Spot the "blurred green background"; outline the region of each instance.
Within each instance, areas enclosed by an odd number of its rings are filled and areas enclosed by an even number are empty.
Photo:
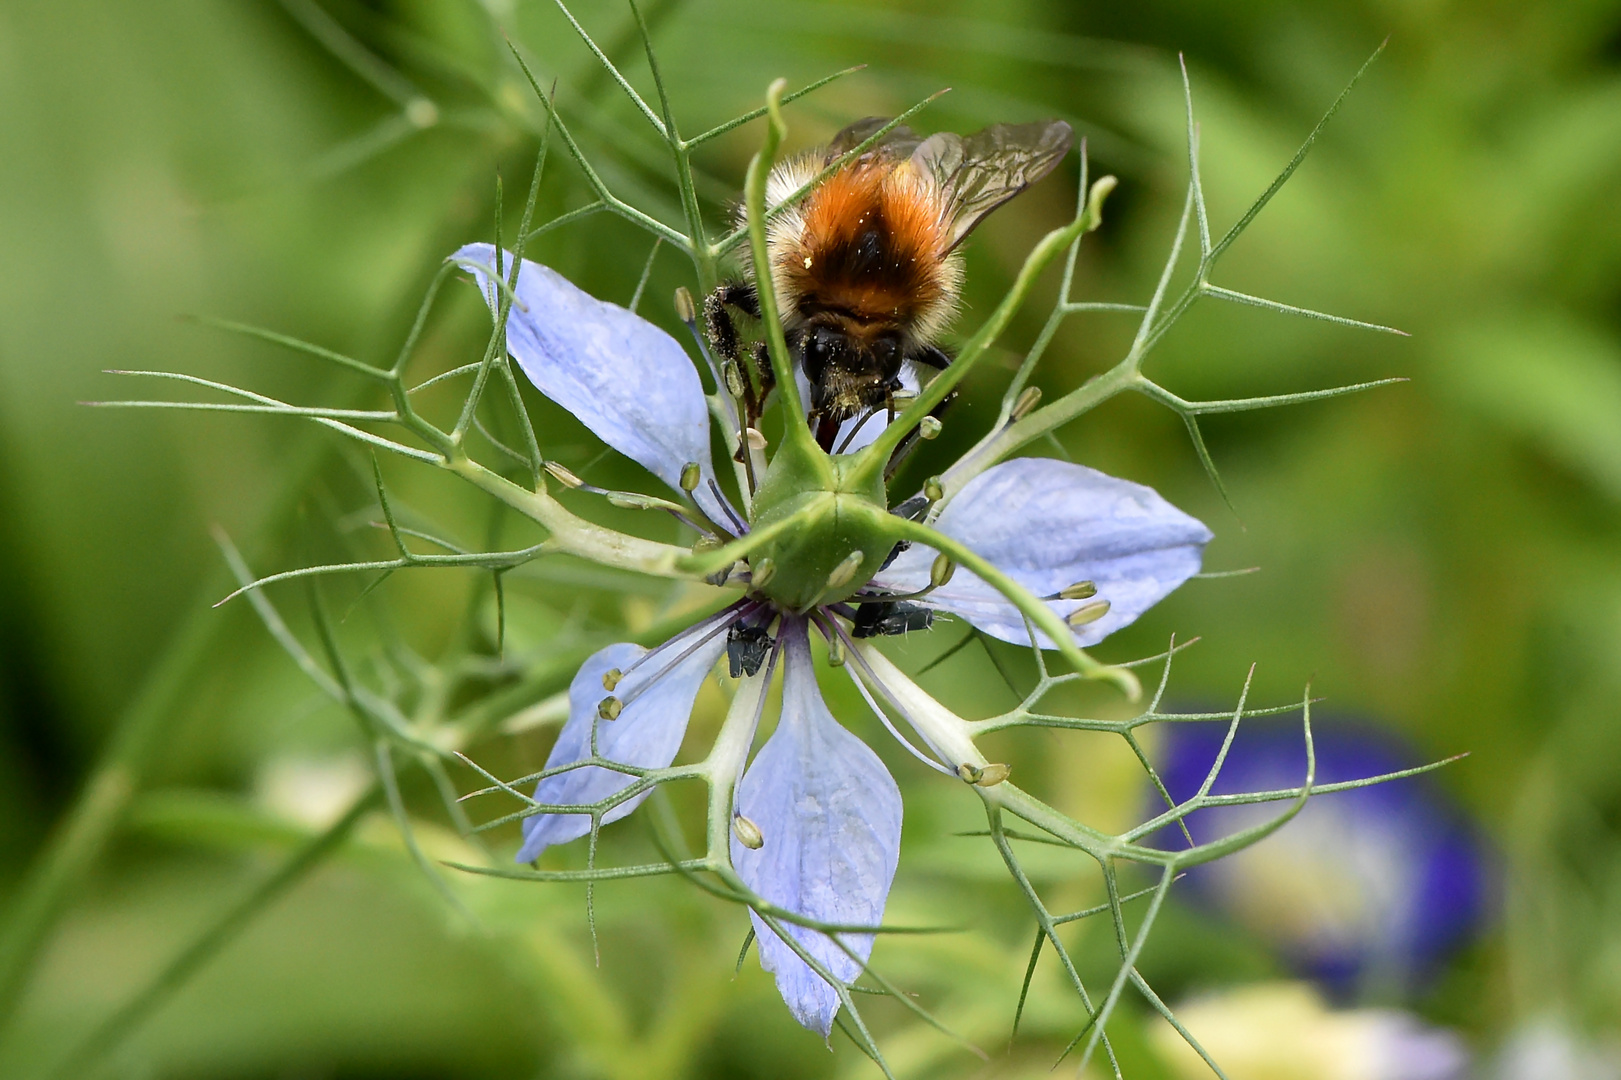
[[[1156,651],[1171,631],[1205,638],[1178,663],[1173,700],[1229,707],[1252,660],[1257,701],[1293,701],[1308,678],[1333,709],[1388,724],[1428,758],[1470,752],[1440,778],[1495,846],[1500,880],[1488,929],[1405,1007],[1463,1033],[1484,1059],[1520,1026],[1548,1017],[1595,1041],[1621,1034],[1621,193],[1621,4],[1259,0],[1251,4],[949,0],[897,4],[670,0],[646,8],[683,127],[695,132],[754,106],[772,77],[800,84],[854,63],[868,66],[789,109],[795,147],[952,86],[918,124],[933,131],[1060,114],[1088,137],[1095,168],[1121,177],[1103,229],[1084,245],[1077,296],[1140,303],[1151,289],[1181,205],[1186,155],[1177,51],[1188,54],[1215,228],[1224,229],[1273,176],[1348,78],[1387,34],[1391,43],[1297,176],[1221,265],[1222,285],[1411,331],[1396,339],[1240,308],[1198,307],[1148,363],[1151,374],[1188,399],[1279,393],[1399,374],[1413,381],[1353,398],[1207,423],[1236,517],[1205,479],[1176,417],[1143,399],[1117,400],[1062,433],[1077,460],[1154,486],[1216,529],[1207,569],[1263,568],[1250,576],[1190,584],[1099,653],[1119,660]],[[136,791],[35,957],[0,1036],[0,1075],[43,1076],[367,782],[366,751],[348,716],[319,697],[242,601],[214,611],[230,580],[209,530],[218,524],[261,572],[385,549],[364,457],[291,419],[94,411],[79,401],[154,395],[104,368],[177,369],[305,403],[366,404],[369,389],[306,358],[177,320],[196,313],[263,325],[378,363],[390,360],[440,259],[465,241],[489,238],[500,172],[512,220],[533,159],[539,114],[497,27],[528,49],[605,178],[628,200],[674,221],[673,189],[658,147],[553,6],[540,0],[10,2],[0,7],[0,918],[11,932],[32,917],[16,898],[98,761],[127,764]],[[830,1054],[791,1021],[752,958],[732,977],[745,916],[677,880],[598,888],[599,966],[578,887],[448,878],[472,921],[434,893],[379,814],[203,964],[97,1067],[137,1077],[814,1077],[875,1074],[844,1040]],[[984,1064],[886,1002],[873,1008],[882,1043],[904,1076],[1043,1076],[1078,1014],[1044,966],[1025,1038],[1004,1052],[1031,927],[986,842],[949,835],[976,826],[974,801],[874,739],[909,798],[894,916],[973,925],[972,933],[881,944],[878,961],[992,1057]],[[688,600],[666,589],[546,563],[509,581],[507,660],[494,664],[488,583],[453,571],[398,576],[358,606],[359,581],[322,586],[362,675],[459,673],[450,713],[495,696],[508,714],[567,685],[569,651],[643,630]],[[1143,810],[1140,773],[1113,742],[1041,736],[1010,746],[1037,785],[1102,828],[1124,828]],[[1167,997],[1284,972],[1262,945],[1181,910],[1144,958]],[[1033,240],[1069,213],[1075,162],[995,217],[970,243],[968,327],[994,302]],[[600,296],[627,302],[650,246],[624,223],[600,217],[547,235],[531,252]],[[471,544],[526,534],[449,480],[389,466],[402,506]],[[1037,379],[1052,394],[1106,368],[1130,341],[1126,317],[1095,314],[1068,324]],[[975,438],[1045,312],[1038,298],[969,386],[932,461]],[[411,372],[421,379],[477,357],[487,325],[473,290],[451,285]],[[984,653],[967,650],[925,684],[975,716],[1010,703]],[[760,134],[755,124],[705,148],[700,191],[723,216]],[[616,476],[583,429],[537,397],[530,403],[544,443],[591,479]],[[503,776],[539,767],[551,736],[533,711],[515,732],[483,737],[473,755]],[[646,90],[646,67],[625,6],[580,0],[580,20]],[[418,771],[405,784],[431,855],[474,859]],[[1127,1076],[1169,1076],[1132,1004],[1114,1029]],[[1057,857],[1033,860],[1041,883],[1082,905],[1098,896],[1095,875]],[[688,269],[666,251],[656,261],[643,312],[663,323]],[[555,154],[540,203],[546,217],[589,200],[577,172]],[[608,832],[614,858],[652,853],[643,813]],[[1075,946],[1087,971],[1108,974],[1112,942],[1102,926]],[[894,650],[913,666],[957,637],[945,629]],[[310,641],[303,589],[270,594]],[[703,697],[693,739],[713,729],[720,695]],[[489,835],[497,860],[512,850],[512,830]]]

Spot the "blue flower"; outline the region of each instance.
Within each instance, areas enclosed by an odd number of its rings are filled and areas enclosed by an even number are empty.
[[[595,749],[600,759],[643,769],[668,767],[681,744],[693,703],[705,678],[724,655],[734,676],[783,671],[782,718],[735,788],[731,857],[736,874],[764,901],[814,922],[858,927],[879,924],[898,862],[902,812],[900,791],[877,755],[833,718],[818,690],[810,645],[811,628],[848,650],[847,672],[884,722],[874,692],[912,724],[923,749],[891,730],[914,754],[942,773],[958,777],[964,749],[933,744],[854,645],[855,609],[843,602],[792,613],[746,591],[735,603],[650,650],[628,643],[609,644],[584,663],[570,687],[570,714],[547,761],[548,770],[581,762]],[[1074,632],[1077,645],[1091,645],[1133,620],[1197,571],[1210,531],[1147,488],[1062,461],[1028,458],[996,464],[967,483],[932,524],[977,553],[1067,617],[1086,605]],[[623,308],[592,298],[549,268],[524,261],[507,327],[508,350],[531,382],[608,444],[693,500],[726,541],[749,528],[716,482],[710,455],[709,413],[698,372],[674,338]],[[1029,643],[1027,622],[1014,605],[972,573],[959,568],[943,585],[930,581],[937,553],[917,543],[900,553],[851,598],[857,605],[905,594],[927,614],[951,614],[1002,640]],[[755,912],[760,957],[797,1021],[827,1036],[839,1004],[837,992]],[[536,786],[535,801],[552,806],[595,804],[631,787],[634,776],[590,764],[548,776]],[[853,982],[873,947],[871,933],[827,934],[798,924],[784,931],[836,979]],[[524,819],[519,861],[533,861],[547,848],[588,834],[591,818],[586,813],[538,813]],[[472,272],[494,309],[492,246],[474,243],[453,257]],[[883,425],[862,417],[834,443],[849,451],[869,443]],[[621,819],[647,796],[645,791],[614,806],[602,820]],[[1083,581],[1096,596],[1057,597]]]
[[[1484,911],[1487,868],[1480,842],[1461,814],[1426,775],[1313,797],[1291,823],[1261,843],[1190,872],[1191,892],[1269,942],[1297,970],[1345,996],[1384,997],[1409,991],[1452,949],[1476,931]],[[1294,788],[1305,771],[1305,753],[1298,733],[1251,722],[1239,731],[1212,793]],[[1318,786],[1397,771],[1418,765],[1409,749],[1371,726],[1325,723],[1315,732]],[[1225,730],[1216,725],[1178,725],[1169,732],[1162,776],[1173,798],[1184,799],[1196,792],[1218,752]],[[1205,808],[1186,819],[1195,841],[1206,841],[1255,823],[1266,815],[1264,806]],[[1160,834],[1161,844],[1175,847],[1179,834],[1170,829]]]

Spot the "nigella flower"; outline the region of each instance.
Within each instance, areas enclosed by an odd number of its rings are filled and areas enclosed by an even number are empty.
[[[1302,975],[1310,976],[1341,997],[1389,998],[1412,990],[1450,951],[1478,930],[1487,897],[1487,860],[1473,829],[1428,776],[1415,776],[1351,790],[1314,796],[1291,822],[1261,843],[1189,873],[1190,894],[1225,913],[1269,943]],[[1297,733],[1256,724],[1238,732],[1212,793],[1281,789],[1296,786],[1304,770],[1304,751]],[[1411,752],[1390,737],[1363,724],[1322,724],[1315,733],[1318,785],[1399,771],[1418,764]],[[1180,725],[1171,732],[1162,776],[1173,798],[1185,798],[1196,791],[1218,752],[1224,731],[1204,725]],[[1265,815],[1260,806],[1206,808],[1187,817],[1196,842],[1254,824]],[[1175,830],[1163,834],[1164,847],[1177,846]]]
[[[570,687],[570,714],[546,763],[549,770],[592,757],[640,769],[669,767],[682,741],[699,687],[723,656],[733,677],[783,674],[782,717],[735,787],[731,862],[742,881],[768,904],[814,922],[859,928],[879,925],[898,862],[902,809],[899,789],[875,753],[834,719],[817,689],[809,631],[845,648],[851,677],[882,720],[913,754],[954,779],[963,765],[913,724],[922,748],[906,740],[877,706],[875,693],[909,718],[856,647],[854,639],[926,626],[936,613],[951,614],[1000,639],[1029,643],[1032,631],[1014,604],[962,568],[941,582],[934,551],[916,543],[861,580],[844,580],[838,600],[794,609],[767,595],[761,565],[738,577],[744,593],[731,605],[651,650],[627,643],[608,645],[584,663]],[[1078,645],[1090,645],[1131,621],[1198,570],[1210,531],[1147,488],[1073,464],[1029,457],[994,465],[966,484],[932,524],[967,547],[1072,620]],[[624,308],[594,299],[545,266],[522,263],[507,327],[508,350],[532,383],[609,444],[694,501],[697,520],[730,540],[751,528],[718,485],[710,456],[709,416],[698,371],[675,339]],[[760,956],[796,1020],[827,1036],[839,1004],[836,990],[755,912]],[[550,807],[598,804],[633,785],[633,775],[589,764],[548,776],[536,787],[535,800]],[[778,922],[798,947],[841,982],[853,981],[872,949],[873,934],[852,930],[833,937],[806,926]],[[588,813],[538,813],[524,819],[520,862],[591,831]],[[493,247],[474,243],[453,257],[472,272],[492,304]],[[834,447],[852,449],[869,443],[884,421],[875,417]],[[602,814],[608,823],[629,814],[647,793],[641,791]]]

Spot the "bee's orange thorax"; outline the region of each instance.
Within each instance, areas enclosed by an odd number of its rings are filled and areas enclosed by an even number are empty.
[[[948,230],[934,186],[908,166],[884,163],[850,167],[832,176],[807,198],[797,238],[777,248],[775,272],[783,276],[784,291],[794,299],[795,310],[783,313],[789,319],[805,319],[824,311],[839,314],[858,324],[883,324],[910,327],[939,321],[944,309],[954,304],[957,272],[948,252]]]

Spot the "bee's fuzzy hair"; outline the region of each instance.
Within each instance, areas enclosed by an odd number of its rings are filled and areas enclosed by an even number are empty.
[[[947,243],[950,222],[944,218],[943,200],[932,190],[932,179],[905,163],[872,167],[854,165],[827,180],[823,186],[771,218],[765,228],[778,304],[786,328],[792,329],[799,319],[797,300],[812,282],[804,264],[805,245],[828,231],[829,200],[838,200],[850,187],[883,190],[892,204],[899,203],[907,209],[899,239],[912,249],[921,251],[917,268],[916,308],[910,315],[905,331],[914,342],[933,344],[945,330],[957,311],[962,273],[961,254],[938,250]],[[822,152],[811,152],[778,163],[766,181],[766,206],[777,207],[817,175],[826,160]]]

